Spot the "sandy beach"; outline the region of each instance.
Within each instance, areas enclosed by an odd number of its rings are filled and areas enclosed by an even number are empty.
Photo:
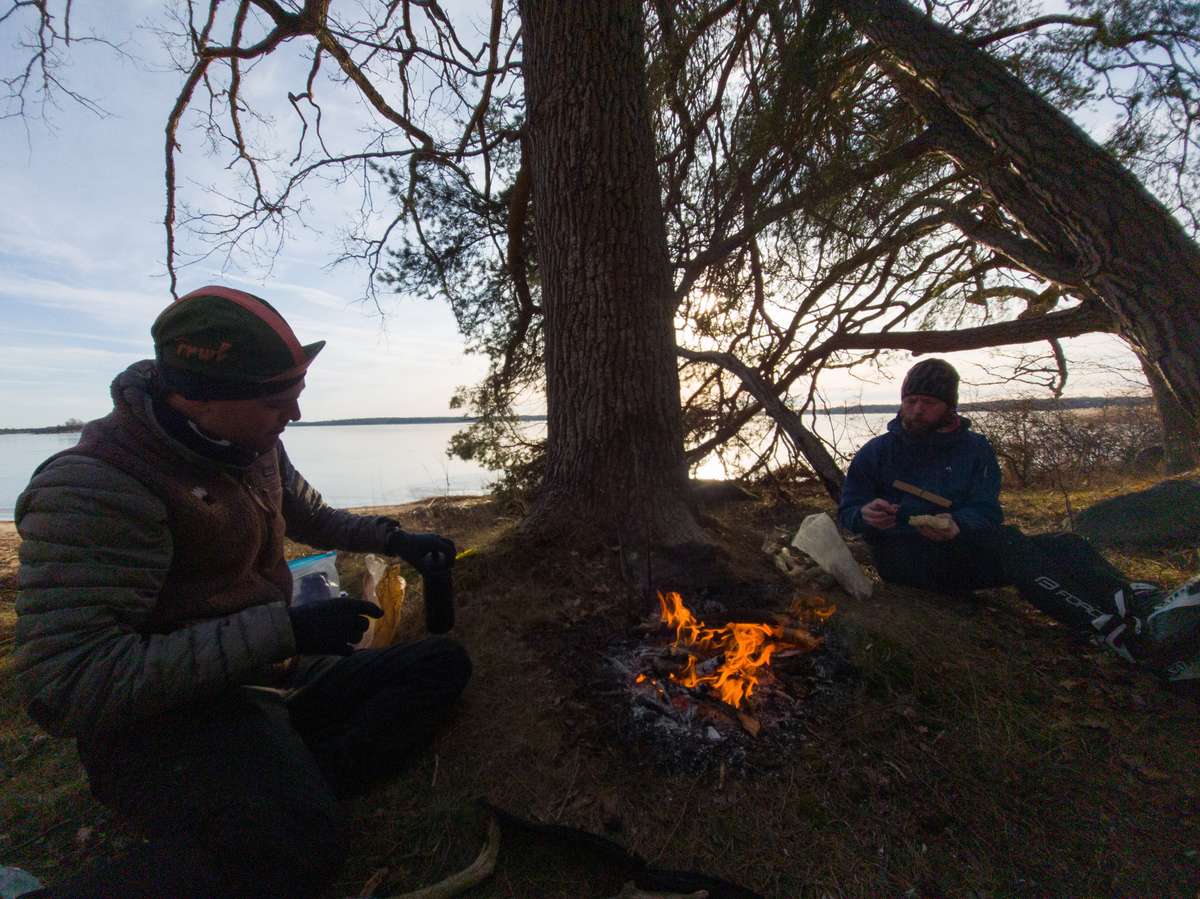
[[[15,577],[18,559],[17,554],[19,539],[14,522],[10,521],[0,522],[0,580],[7,580],[10,576]]]

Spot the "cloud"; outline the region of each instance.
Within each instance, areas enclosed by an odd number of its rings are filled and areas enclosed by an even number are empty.
[[[31,221],[17,228],[0,228],[0,254],[21,263],[34,264],[39,268],[46,266],[66,267],[77,273],[86,273],[98,270],[97,256],[72,243],[49,236],[43,237],[37,233],[40,229]]]
[[[35,337],[47,337],[59,340],[82,341],[101,341],[106,343],[123,345],[133,349],[144,351],[148,345],[147,339],[136,339],[110,335],[103,335],[92,332],[69,331],[50,328],[34,328],[8,327],[5,331],[6,336],[27,335]]]
[[[22,374],[77,373],[90,373],[97,370],[105,371],[109,380],[122,368],[141,357],[138,352],[118,351],[64,344],[52,347],[38,346],[0,345],[0,371],[16,372],[18,376]],[[5,380],[13,380],[7,374]]]
[[[0,274],[0,297],[6,297],[46,310],[83,316],[103,325],[126,328],[133,327],[144,333],[165,304],[166,288],[160,293],[152,293],[134,288],[108,288],[28,276]],[[73,323],[77,326],[81,323],[76,319]]]

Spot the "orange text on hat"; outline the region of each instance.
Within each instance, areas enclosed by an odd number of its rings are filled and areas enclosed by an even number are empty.
[[[222,362],[232,344],[223,340],[218,348],[203,347],[190,343],[183,339],[178,339],[176,343],[176,354],[182,358],[198,358],[202,361],[209,362]]]

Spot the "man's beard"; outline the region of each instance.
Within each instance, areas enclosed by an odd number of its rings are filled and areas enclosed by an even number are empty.
[[[901,423],[904,431],[912,436],[923,437],[931,433],[937,426],[923,421],[901,416]]]
[[[903,430],[910,435],[916,437],[925,437],[942,428],[946,427],[952,423],[956,414],[953,410],[949,410],[938,420],[932,423],[913,417],[905,416],[902,412],[900,417]]]

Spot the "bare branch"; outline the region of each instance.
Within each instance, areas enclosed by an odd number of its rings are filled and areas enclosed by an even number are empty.
[[[760,404],[800,449],[829,494],[835,501],[839,498],[844,475],[818,437],[806,428],[798,415],[787,408],[780,399],[779,389],[731,354],[725,353],[697,351],[679,347],[676,354],[682,358],[695,362],[706,362],[724,368],[737,376]]]
[[[853,349],[902,349],[917,355],[933,352],[954,352],[1078,336],[1089,333],[1112,332],[1116,329],[1111,315],[1096,304],[1086,303],[1068,310],[977,327],[951,331],[883,332],[879,333],[838,335],[822,344],[817,352],[824,353]]]

